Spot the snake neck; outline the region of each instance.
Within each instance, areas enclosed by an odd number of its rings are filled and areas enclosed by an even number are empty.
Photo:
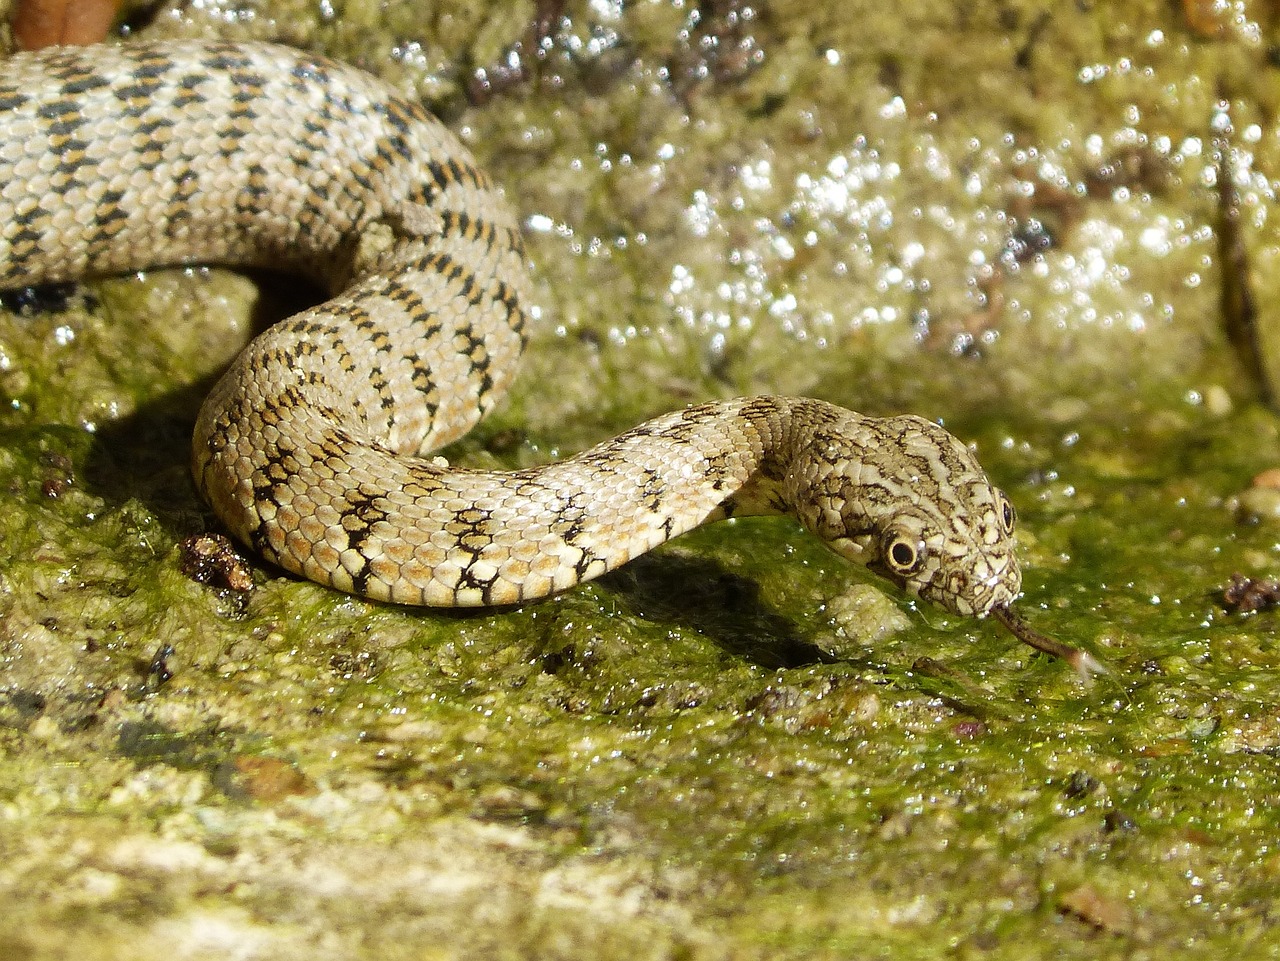
[[[834,520],[819,507],[824,487],[833,488],[833,472],[828,469],[837,448],[844,456],[860,448],[863,455],[873,457],[878,434],[871,428],[874,420],[820,400],[802,397],[762,396],[729,402],[737,408],[734,413],[747,427],[744,433],[756,438],[742,483],[721,505],[719,517],[791,515],[822,537]]]

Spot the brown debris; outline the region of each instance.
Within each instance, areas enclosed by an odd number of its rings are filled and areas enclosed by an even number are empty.
[[[41,462],[45,470],[41,482],[41,494],[50,499],[57,499],[75,484],[74,466],[70,458],[60,453],[45,452],[41,457]]]
[[[1251,482],[1251,487],[1258,489],[1280,489],[1280,467],[1266,469],[1255,475]]]
[[[22,0],[15,7],[11,22],[14,36],[20,49],[33,50],[54,45],[87,45],[100,42],[106,38],[120,6],[119,0]]]
[[[1222,592],[1223,605],[1229,613],[1246,614],[1273,608],[1280,604],[1280,581],[1275,578],[1255,579],[1239,574],[1233,574]]]
[[[1125,188],[1159,194],[1167,189],[1172,179],[1172,173],[1168,159],[1147,145],[1122,148],[1086,174],[1085,181],[1086,191],[1091,198],[1105,198],[1113,196],[1116,190]]]
[[[288,797],[311,795],[317,793],[314,785],[305,775],[284,761],[268,757],[242,755],[235,758],[232,763],[233,783],[243,793],[254,800],[269,804],[278,802]]]
[[[687,101],[694,89],[709,79],[719,85],[731,84],[742,80],[764,63],[765,55],[754,30],[759,11],[742,0],[704,0],[693,5],[685,24],[679,35],[680,46],[668,64],[669,79],[678,96]]]
[[[1209,0],[1183,0],[1182,4],[1185,21],[1193,34],[1206,39],[1218,38],[1225,33],[1232,12],[1231,5]]]
[[[253,587],[252,568],[226,536],[205,534],[186,538],[180,545],[181,555],[180,568],[183,574],[199,583],[213,586],[241,593],[249,592]]]
[[[494,63],[475,67],[467,81],[466,88],[467,100],[474,105],[484,105],[494,96],[508,92],[532,79],[536,64],[546,59],[550,43],[564,16],[565,0],[538,0],[534,16],[528,26],[523,37],[512,43]]]
[[[1084,884],[1079,887],[1063,893],[1057,901],[1061,910],[1102,931],[1115,934],[1130,933],[1133,928],[1133,919],[1128,906],[1124,901],[1104,895],[1090,884]]]

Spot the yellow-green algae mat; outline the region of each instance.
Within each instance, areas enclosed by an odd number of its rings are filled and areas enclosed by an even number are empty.
[[[306,298],[293,280],[198,270],[105,280],[0,319],[0,556],[0,956],[19,958],[1130,958],[1273,957],[1280,953],[1280,612],[1228,613],[1220,592],[1233,573],[1266,577],[1280,568],[1280,427],[1224,335],[1223,282],[1251,292],[1266,336],[1277,311],[1280,34],[1271,4],[800,3],[530,3],[180,4],[130,15],[133,35],[270,36],[324,50],[379,72],[443,113],[519,205],[538,279],[539,328],[515,398],[451,457],[470,464],[523,465],[562,455],[682,402],[760,391],[810,393],[872,413],[918,411],[968,439],[1019,508],[1028,618],[1039,629],[1096,653],[1114,672],[1090,684],[986,622],[964,621],[906,603],[781,520],[740,522],[691,535],[600,582],[528,609],[455,615],[368,605],[255,566],[253,591],[233,595],[184,576],[180,541],[216,527],[186,478],[188,435],[201,392],[253,326]],[[1217,179],[1225,169],[1237,191],[1228,212]],[[1223,213],[1234,215],[1234,247],[1224,256]]]

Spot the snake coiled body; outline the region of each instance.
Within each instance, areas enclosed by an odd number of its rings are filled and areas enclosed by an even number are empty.
[[[595,577],[697,525],[734,515],[790,512],[840,553],[961,614],[1005,609],[1020,589],[1011,508],[964,445],[933,423],[911,416],[878,420],[805,398],[757,397],[696,406],[668,414],[565,461],[531,470],[496,472],[457,469],[423,458],[426,453],[464,434],[509,387],[525,337],[529,285],[517,221],[459,142],[436,120],[368,74],[317,56],[268,44],[182,42],[59,50],[15,56],[0,67],[0,285],[12,287],[195,262],[294,268],[328,287],[334,299],[276,324],[245,349],[208,397],[196,422],[193,463],[196,485],[231,533],[283,568],[344,591],[406,604],[472,606],[533,600]]]

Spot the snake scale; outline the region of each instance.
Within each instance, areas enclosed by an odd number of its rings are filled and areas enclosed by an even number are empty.
[[[968,448],[942,428],[916,416],[869,418],[814,399],[765,396],[692,406],[655,419],[578,455],[538,468],[508,472],[457,469],[424,456],[468,431],[506,392],[526,339],[529,285],[518,225],[497,190],[453,135],[422,109],[365,72],[309,53],[265,43],[162,42],[20,53],[0,65],[0,286],[16,287],[196,262],[295,269],[327,287],[333,298],[270,327],[240,354],[203,404],[194,433],[193,471],[197,487],[232,534],[282,568],[343,591],[402,604],[462,607],[531,601],[591,579],[698,525],[732,516],[790,513],[839,553],[953,612],[1016,621],[1009,606],[1021,589],[1010,502],[989,481]]]

